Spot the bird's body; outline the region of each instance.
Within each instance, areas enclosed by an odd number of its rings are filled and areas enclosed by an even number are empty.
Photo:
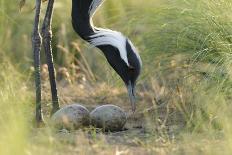
[[[72,0],[72,24],[74,29],[81,38],[88,42],[92,45],[100,49],[104,54],[108,62],[122,79],[127,87],[133,111],[135,111],[135,95],[134,88],[135,90],[136,81],[140,73],[141,68],[142,64],[140,57],[136,49],[130,40],[121,33],[113,30],[98,28],[94,26],[92,22],[92,18],[99,6],[103,4],[104,0]],[[39,32],[40,14],[41,10],[41,4],[42,0],[35,0],[36,3],[33,34],[32,37],[32,44],[34,55],[35,76],[36,94],[36,121],[38,125],[43,122],[41,106],[41,91],[40,68],[40,54],[42,42],[43,41],[45,51],[47,60],[51,88],[52,98],[52,113],[56,112],[60,108],[56,85],[52,51],[51,43],[52,35],[51,31],[53,8],[54,4],[54,0],[48,0],[48,3],[46,13],[44,20],[42,29],[42,33]]]

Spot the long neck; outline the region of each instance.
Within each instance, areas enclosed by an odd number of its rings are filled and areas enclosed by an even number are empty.
[[[94,46],[100,49],[104,54],[109,62],[110,63],[116,60],[108,60],[113,58],[112,50],[113,51],[118,51],[123,60],[128,64],[126,48],[126,37],[123,36],[120,32],[114,31],[107,29],[103,29],[94,27],[91,21],[92,21],[92,17],[96,11],[99,6],[105,1],[103,0],[72,0],[72,22],[74,30],[75,30],[80,37]],[[113,53],[116,54],[118,53]]]
[[[94,29],[94,28],[91,24],[91,15],[89,15],[89,9],[93,0],[72,0],[72,23],[74,30],[78,33],[81,38],[87,41],[89,40],[89,36],[95,34]]]

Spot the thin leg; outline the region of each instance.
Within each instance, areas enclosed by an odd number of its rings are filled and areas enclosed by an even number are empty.
[[[32,36],[32,45],[34,57],[35,78],[36,96],[36,120],[37,126],[41,126],[39,125],[43,123],[43,121],[41,106],[41,86],[40,69],[40,59],[41,43],[41,39],[42,41],[39,31],[40,16],[41,4],[41,0],[36,0],[36,9],[34,21],[34,24]]]
[[[55,113],[60,108],[59,103],[57,92],[56,82],[55,78],[55,74],[53,60],[52,49],[51,45],[52,35],[51,27],[53,10],[54,0],[49,0],[48,3],[47,9],[42,28],[42,32],[43,42],[44,47],[47,60],[47,62],[49,74],[50,83],[52,96],[52,109],[51,114]]]

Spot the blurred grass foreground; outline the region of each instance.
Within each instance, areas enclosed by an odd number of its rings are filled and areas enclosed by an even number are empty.
[[[0,145],[0,155],[25,155],[56,154],[60,155],[67,154],[114,154],[118,155],[127,154],[210,154],[232,154],[232,76],[231,72],[232,48],[232,0],[114,0],[107,0],[94,18],[96,25],[100,27],[105,27],[120,31],[130,38],[139,49],[143,62],[143,71],[138,83],[137,93],[138,97],[138,110],[129,124],[139,126],[139,130],[129,130],[124,133],[102,133],[93,128],[82,131],[56,133],[48,127],[37,129],[33,127],[34,109],[34,93],[33,66],[31,43],[31,34],[33,23],[35,1],[27,1],[23,8],[19,11],[19,1],[0,0]],[[60,100],[62,105],[78,102],[90,108],[105,103],[113,103],[122,107],[128,112],[130,108],[125,88],[119,78],[108,65],[105,59],[97,49],[92,48],[78,37],[72,29],[70,16],[71,8],[71,0],[55,1],[55,6],[52,30],[53,30],[53,48]],[[46,65],[42,65],[41,69],[43,82],[43,110],[45,119],[48,120],[51,107]],[[42,6],[42,15],[44,17],[46,2]],[[44,54],[42,50],[42,64],[45,64]]]

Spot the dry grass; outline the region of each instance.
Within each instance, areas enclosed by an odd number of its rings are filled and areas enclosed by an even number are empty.
[[[70,83],[64,78],[58,83],[59,87],[60,99],[62,105],[73,103],[79,103],[91,110],[100,105],[109,103],[117,105],[125,109],[129,116],[125,131],[113,133],[103,133],[95,129],[88,128],[83,131],[78,131],[72,132],[62,131],[58,133],[49,133],[52,139],[52,144],[59,147],[51,152],[59,154],[63,154],[68,151],[71,154],[79,153],[82,154],[92,154],[94,153],[101,154],[132,154],[197,154],[203,152],[206,154],[218,153],[224,148],[226,142],[220,129],[213,129],[214,123],[208,116],[204,116],[203,120],[194,117],[199,114],[197,109],[202,110],[208,110],[201,106],[205,103],[198,103],[200,98],[203,97],[202,91],[207,91],[203,85],[205,77],[205,71],[213,66],[203,64],[192,64],[188,55],[178,55],[169,56],[165,55],[158,58],[166,63],[158,62],[153,78],[152,75],[148,81],[139,82],[138,87],[138,107],[137,111],[133,116],[130,110],[130,105],[127,96],[126,89],[122,87],[114,87],[110,86],[105,83],[98,83],[92,84],[85,80],[73,81]],[[49,103],[51,97],[49,87],[48,81],[44,83],[44,102]],[[44,112],[48,119],[50,105],[51,104],[44,104]],[[211,134],[207,135],[204,131],[210,129]],[[39,132],[43,135],[45,129]],[[205,66],[199,69],[198,65]],[[198,99],[194,98],[198,95]]]

